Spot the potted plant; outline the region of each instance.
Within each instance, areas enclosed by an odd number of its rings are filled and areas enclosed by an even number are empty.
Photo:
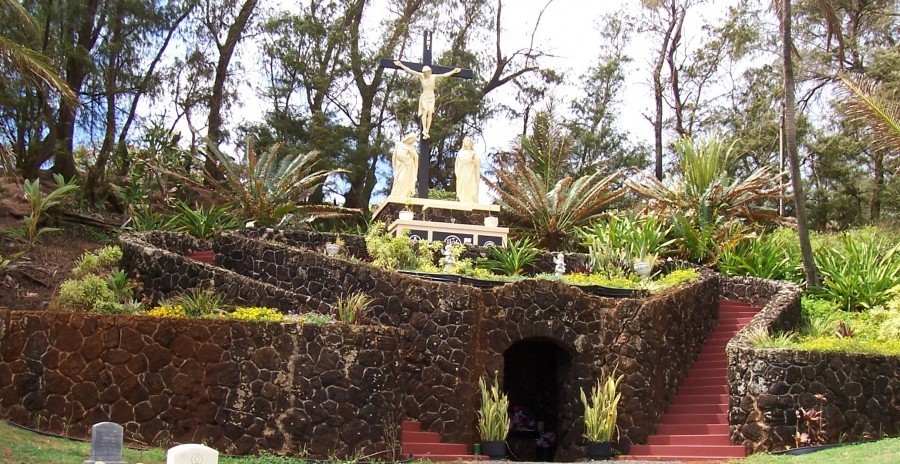
[[[405,203],[404,209],[399,212],[399,220],[409,221],[414,219],[414,213],[411,208],[412,201],[409,198]]]
[[[652,253],[645,253],[647,254],[642,254],[634,260],[633,269],[636,274],[642,278],[647,277],[650,275],[657,260],[657,256]]]
[[[584,407],[585,437],[588,441],[587,456],[592,459],[599,460],[611,459],[611,440],[616,429],[617,411],[617,406],[621,396],[618,387],[624,375],[616,375],[615,367],[612,373],[604,379],[599,379],[591,391],[589,402],[584,390],[581,390],[581,400]]]
[[[510,428],[510,422],[508,414],[509,403],[508,396],[500,390],[496,375],[493,384],[489,389],[482,377],[479,381],[481,396],[481,404],[478,421],[479,432],[482,440],[482,453],[493,459],[499,459],[506,456],[506,444],[505,440]]]

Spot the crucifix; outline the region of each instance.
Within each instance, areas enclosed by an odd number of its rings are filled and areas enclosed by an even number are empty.
[[[424,31],[422,63],[418,63],[395,60],[384,58],[380,60],[379,66],[383,68],[401,69],[419,78],[423,88],[419,103],[419,113],[422,130],[419,140],[418,183],[417,193],[420,198],[427,198],[430,185],[429,167],[430,155],[429,131],[435,108],[434,86],[437,78],[452,77],[467,79],[473,79],[473,72],[468,69],[453,68],[437,65],[432,65],[432,31]]]

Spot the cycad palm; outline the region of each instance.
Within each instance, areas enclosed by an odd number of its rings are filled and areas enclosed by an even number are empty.
[[[500,204],[521,234],[533,238],[540,245],[554,252],[574,245],[577,227],[585,225],[601,215],[605,206],[625,193],[623,189],[614,189],[613,184],[619,173],[606,176],[596,173],[580,177],[564,176],[565,161],[570,154],[571,140],[568,134],[552,131],[551,126],[543,127],[536,124],[534,137],[523,137],[521,149],[511,155],[511,159],[496,170],[497,182],[485,181],[498,195]]]
[[[21,78],[32,85],[39,87],[49,87],[59,92],[62,97],[73,103],[77,103],[77,97],[64,81],[58,74],[49,58],[37,51],[7,36],[0,35],[0,61],[5,69],[11,70]],[[38,27],[33,18],[23,6],[14,0],[0,0],[0,20],[19,26],[24,33],[30,35],[36,34]]]
[[[319,218],[346,216],[350,210],[330,205],[303,204],[325,181],[329,175],[339,172],[334,170],[314,170],[319,161],[319,151],[291,154],[279,154],[281,145],[277,144],[261,154],[257,154],[248,140],[246,154],[241,162],[237,162],[210,143],[207,147],[207,153],[217,159],[225,177],[219,181],[207,175],[207,180],[217,186],[216,191],[241,210],[242,217],[255,220],[259,226],[272,226],[288,214],[293,214],[307,220]]]

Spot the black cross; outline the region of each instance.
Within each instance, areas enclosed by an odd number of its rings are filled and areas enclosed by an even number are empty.
[[[430,163],[430,146],[429,139],[423,139],[420,130],[419,141],[418,192],[419,198],[427,198],[430,185],[430,177],[429,173]],[[432,64],[432,31],[425,30],[423,40],[423,50],[422,63],[402,61],[404,65],[421,73],[424,66],[429,66],[434,74],[443,74],[451,71],[456,68]],[[379,61],[379,67],[395,69],[401,69],[395,65],[393,59],[383,58]],[[469,69],[463,69],[450,77],[469,79],[473,79],[473,72]]]

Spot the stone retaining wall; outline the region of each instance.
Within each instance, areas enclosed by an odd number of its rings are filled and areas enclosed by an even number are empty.
[[[385,427],[399,408],[400,331],[394,328],[235,322],[224,320],[195,320],[42,312],[0,311],[0,406],[4,415],[15,423],[86,438],[93,423],[109,420],[124,425],[128,439],[163,446],[170,443],[206,443],[226,452],[244,454],[264,449],[280,453],[296,453],[305,448],[316,457],[366,455],[385,451]]]
[[[158,231],[146,233],[122,235],[119,240],[123,253],[121,265],[130,278],[139,282],[141,295],[157,302],[167,297],[200,286],[207,286],[215,290],[230,304],[250,306],[265,306],[277,308],[283,312],[305,313],[312,311],[327,313],[331,311],[330,305],[324,305],[316,299],[296,294],[289,289],[278,288],[234,273],[220,267],[206,264],[186,257],[187,252],[212,249],[212,244],[186,235]]]
[[[71,376],[110,372],[96,403],[53,413],[53,427],[76,421],[81,431],[99,419],[124,422],[147,440],[160,438],[146,404],[156,413],[169,410],[174,412],[159,419],[172,426],[169,432],[176,441],[197,441],[206,436],[223,451],[233,446],[238,453],[259,447],[277,451],[293,451],[310,434],[326,437],[313,449],[315,457],[326,457],[325,448],[346,450],[382,433],[360,401],[375,398],[380,416],[420,420],[428,431],[439,432],[445,441],[476,443],[477,379],[497,373],[503,376],[504,353],[519,342],[552,342],[566,357],[564,369],[561,366],[557,461],[584,457],[581,388],[591,388],[599,373],[616,367],[625,375],[619,409],[620,449],[645,442],[716,322],[720,279],[705,272],[701,281],[642,299],[603,299],[551,280],[529,280],[488,289],[429,281],[289,246],[313,241],[288,234],[257,235],[261,240],[245,237],[248,232],[221,234],[213,243],[218,266],[200,265],[168,250],[181,250],[176,236],[161,233],[131,235],[124,238],[125,262],[130,272],[139,272],[144,291],[156,296],[194,285],[209,276],[224,288],[250,286],[309,306],[329,307],[341,293],[360,291],[374,299],[369,319],[385,326],[368,356],[362,356],[369,339],[340,328],[315,328],[322,331],[307,335],[307,330],[279,324],[244,324],[229,321],[168,321],[127,317],[54,314],[7,315],[0,350],[9,366],[9,375],[0,370],[0,398],[4,413],[13,412],[18,419],[28,421],[40,414],[40,403],[51,395],[43,379],[58,367],[56,358],[75,361]],[[151,383],[153,391],[169,392],[173,404],[152,400],[143,393],[134,398],[132,376]],[[217,380],[225,374],[209,373],[212,364],[232,363],[225,380]],[[319,384],[313,378],[317,374],[341,383],[342,390]],[[60,337],[49,332],[72,325],[80,335]],[[146,366],[143,360],[150,352],[171,352],[160,356],[158,364]],[[52,393],[60,406],[74,402],[63,393]],[[188,392],[181,386],[193,372],[197,380]],[[124,414],[131,409],[148,413],[134,420]],[[155,348],[133,353],[138,343]],[[185,395],[199,395],[197,404],[186,401]],[[381,371],[390,379],[370,377]],[[207,387],[205,378],[218,379]]]
[[[772,333],[796,330],[800,322],[800,290],[794,284],[750,278],[722,278],[722,296],[747,302],[764,308],[727,346],[730,399],[729,419],[733,442],[744,445],[751,451],[776,450],[795,445],[794,435],[798,424],[796,412],[799,408],[812,408],[817,402],[814,395],[824,395],[827,400],[824,410],[830,442],[859,440],[865,437],[900,433],[900,357],[753,348],[749,341],[751,330],[765,330]]]
[[[591,296],[574,287],[545,280],[529,280],[485,290],[459,285],[436,283],[303,250],[291,250],[271,241],[252,240],[232,233],[218,237],[214,246],[221,265],[238,273],[304,295],[313,295],[325,302],[333,302],[341,292],[362,291],[374,299],[372,317],[380,323],[403,328],[407,335],[404,371],[405,396],[404,415],[421,421],[428,430],[440,433],[447,441],[476,442],[477,378],[503,371],[503,353],[519,340],[552,339],[573,357],[569,376],[564,383],[560,457],[583,457],[580,388],[590,388],[601,370],[616,366],[627,375],[622,387],[624,401],[619,420],[622,448],[644,441],[668,403],[706,337],[714,327],[719,294],[718,279],[708,272],[697,285],[644,299],[610,299]]]

